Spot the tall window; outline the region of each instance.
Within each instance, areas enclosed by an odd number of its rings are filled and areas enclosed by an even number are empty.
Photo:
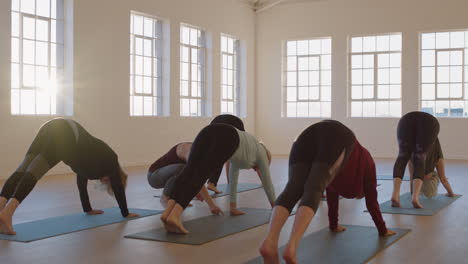
[[[386,35],[355,37],[351,38],[349,59],[350,59],[350,85],[351,117],[401,117],[401,51],[402,43],[401,34],[392,34]]]
[[[239,97],[240,93],[239,66],[240,61],[239,58],[239,40],[226,35],[221,35],[221,46],[222,64],[221,68],[222,72],[221,109],[221,113],[228,114],[239,115],[239,106],[240,102]]]
[[[201,116],[205,115],[206,87],[206,72],[205,36],[204,31],[194,27],[186,25],[181,25],[180,36],[180,89],[180,116]]]
[[[421,110],[440,117],[468,117],[468,90],[467,92],[468,84],[468,31],[455,31],[449,32],[425,33],[421,34],[421,74],[420,78],[421,82]]]
[[[131,13],[130,56],[130,116],[155,116],[162,115],[162,77],[161,73],[162,69],[162,26],[160,21],[150,16]]]
[[[307,40],[291,41],[287,41],[285,55],[285,81],[283,97],[283,105],[285,106],[283,110],[283,116],[290,117],[331,117],[331,37],[326,38],[320,38]]]
[[[12,0],[11,15],[11,113],[15,115],[57,115],[57,98],[59,91],[62,87],[61,83],[64,73],[64,5],[63,0]]]

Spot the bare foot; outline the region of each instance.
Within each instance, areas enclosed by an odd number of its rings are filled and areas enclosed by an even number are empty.
[[[2,229],[2,233],[4,234],[11,235],[16,235],[16,233],[13,228],[11,216],[8,216],[3,213],[0,213],[0,225]]]
[[[230,215],[232,216],[236,216],[245,215],[246,213],[237,209],[231,209],[230,211]]]
[[[420,204],[419,200],[413,200],[412,203],[414,208],[420,209],[424,207]]]
[[[392,207],[400,207],[400,201],[396,199],[393,199],[392,197],[391,204],[392,202]]]
[[[297,264],[296,249],[296,247],[288,244],[285,249],[283,253],[283,259],[285,260],[286,264]]]
[[[212,191],[216,193],[214,194],[217,194],[224,193],[218,189],[217,188],[217,187],[211,184],[208,184],[208,185],[207,189]]]
[[[279,259],[278,248],[277,243],[272,242],[267,240],[265,240],[262,244],[259,250],[259,252],[263,258],[265,264],[280,264]]]
[[[183,226],[181,220],[174,217],[171,217],[172,215],[166,219],[166,224],[165,226],[167,231],[170,232],[180,234],[189,234],[190,232]],[[167,228],[166,226],[167,224]]]

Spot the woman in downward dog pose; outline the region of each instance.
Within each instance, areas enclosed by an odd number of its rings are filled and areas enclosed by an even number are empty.
[[[267,153],[264,147],[256,141],[254,137],[229,125],[219,124],[212,124],[202,129],[193,143],[189,157],[186,165],[170,184],[167,188],[167,195],[169,198],[166,209],[161,217],[162,222],[164,223],[167,231],[185,234],[189,232],[182,226],[181,217],[183,211],[198,192],[203,191],[202,187],[207,180],[215,174],[220,172],[220,168],[229,160],[235,160],[251,168],[257,165],[262,174],[262,179],[265,189],[269,189],[269,196],[274,201],[274,194],[268,169],[267,160]],[[212,214],[222,214],[221,210],[213,203],[210,207]],[[239,167],[230,169],[233,173],[238,172]],[[235,210],[231,210],[232,215],[236,213]]]
[[[244,125],[242,120],[236,116],[229,114],[222,114],[217,116],[212,120],[210,124],[223,124],[230,125],[241,131],[245,132],[245,130]],[[218,177],[214,176],[213,178],[208,181],[207,188],[212,191],[218,194],[223,192],[217,189],[217,184],[222,171],[220,171]],[[227,181],[229,182],[229,164],[227,163],[225,164]]]
[[[380,235],[388,236],[395,233],[387,229],[381,215],[377,199],[375,168],[373,161],[368,152],[360,145],[352,131],[338,121],[330,120],[325,120],[309,127],[302,132],[292,147],[289,160],[289,180],[284,190],[277,199],[270,222],[269,230],[266,238],[260,248],[260,252],[264,259],[264,263],[268,264],[279,263],[278,246],[278,241],[281,230],[296,203],[301,199],[296,215],[292,231],[283,256],[286,263],[297,263],[296,252],[302,237],[317,210],[323,191],[327,189],[327,201],[330,207],[329,211],[330,229],[335,232],[345,231],[337,224],[338,196],[341,195],[348,198],[366,197],[366,205],[378,229]]]
[[[0,194],[0,231],[5,234],[12,235],[16,234],[13,228],[12,218],[17,208],[33,189],[38,181],[53,167],[62,161],[69,166],[77,175],[77,183],[83,210],[89,215],[102,214],[104,211],[92,209],[89,199],[87,189],[88,180],[99,180],[106,187],[109,194],[114,195],[118,203],[123,217],[135,217],[139,215],[128,212],[125,191],[128,176],[121,168],[116,154],[107,144],[91,135],[77,122],[67,119],[53,119],[42,126],[30,147],[23,161],[17,169],[6,181]]]
[[[398,157],[395,163],[393,172],[394,182],[394,187],[392,197],[392,207],[400,207],[400,188],[406,165],[410,161],[409,167],[411,176],[412,202],[414,208],[422,208],[419,199],[421,190],[425,181],[427,186],[431,185],[434,186],[431,182],[437,179],[432,179],[435,167],[437,169],[440,179],[448,193],[447,195],[451,197],[455,196],[449,183],[445,175],[445,166],[442,152],[438,137],[440,127],[439,123],[435,117],[425,112],[410,112],[402,117],[398,123],[397,134],[399,149]]]

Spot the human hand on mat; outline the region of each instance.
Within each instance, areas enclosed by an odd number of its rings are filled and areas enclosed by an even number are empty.
[[[230,211],[230,215],[233,216],[237,216],[246,214],[246,213],[235,208],[231,208]]]
[[[346,227],[342,226],[339,226],[339,225],[331,231],[335,232],[338,233],[338,232],[342,232],[346,230]]]
[[[92,210],[87,212],[85,212],[89,215],[95,215],[102,214],[105,212],[101,210]]]
[[[219,215],[223,216],[224,215],[223,211],[217,206],[215,205],[211,207],[210,206],[210,210],[213,215]]]
[[[446,196],[450,197],[454,197],[457,195],[452,192],[450,192],[446,194]]]
[[[141,215],[134,213],[130,213],[125,217],[127,218],[131,218],[138,217]]]
[[[388,231],[384,234],[380,236],[387,237],[392,236],[396,234],[397,233],[389,229],[386,230]]]

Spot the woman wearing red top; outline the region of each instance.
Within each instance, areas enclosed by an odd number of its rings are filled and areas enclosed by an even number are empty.
[[[303,235],[314,216],[319,204],[322,193],[326,189],[329,208],[330,231],[337,232],[345,231],[345,228],[338,225],[338,195],[348,198],[359,198],[366,197],[366,205],[378,229],[380,235],[389,236],[395,233],[387,229],[381,215],[377,199],[375,165],[369,153],[357,141],[353,132],[338,121],[326,120],[311,126],[304,130],[293,145],[290,153],[289,164],[289,179],[286,187],[276,201],[269,227],[269,232],[260,249],[265,264],[279,263],[278,248],[278,241],[281,230],[296,203],[301,200],[296,215],[289,241],[283,254],[286,263],[297,263],[296,256],[296,250]]]

